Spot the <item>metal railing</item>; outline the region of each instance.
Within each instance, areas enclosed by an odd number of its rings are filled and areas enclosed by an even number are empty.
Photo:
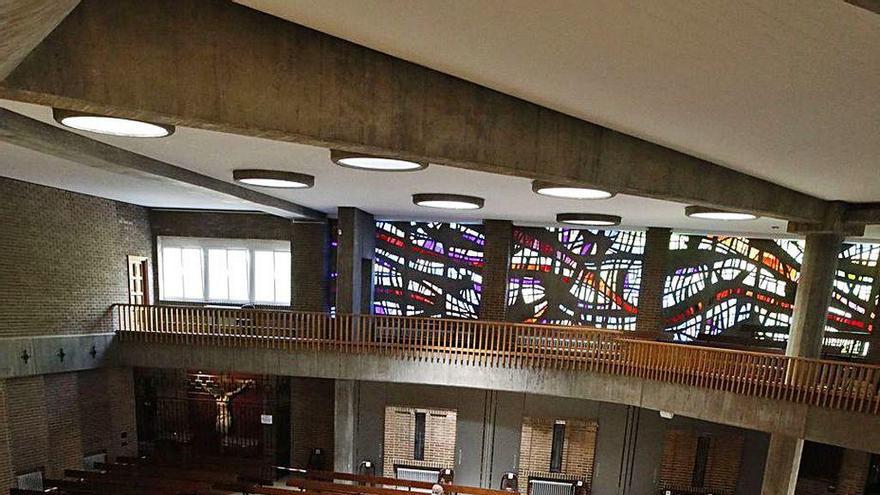
[[[503,322],[366,315],[335,315],[271,310],[137,305],[116,305],[117,332],[122,342],[220,346],[378,354],[401,359],[504,368],[528,368],[595,372],[640,378],[863,413],[880,414],[880,366],[814,359],[796,358],[773,354],[692,346],[627,338],[627,333],[592,328],[538,325]]]

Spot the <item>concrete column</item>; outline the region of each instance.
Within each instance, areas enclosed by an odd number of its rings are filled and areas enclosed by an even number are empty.
[[[786,355],[796,357],[819,358],[822,352],[822,343],[839,254],[843,237],[837,234],[811,233],[806,236],[804,259],[797,291],[792,324],[789,333]],[[795,492],[804,439],[772,433],[765,466],[762,495],[793,495]],[[789,371],[797,374],[796,368]]]
[[[372,215],[362,210],[352,207],[339,207],[338,212],[337,285],[337,311],[341,314],[368,314],[372,312],[372,261],[375,249],[375,222]]]
[[[509,221],[503,220],[484,220],[485,241],[484,252],[484,265],[482,275],[482,292],[480,310],[480,319],[502,321],[506,319],[507,311],[507,290],[511,251],[513,223]]]
[[[358,393],[357,382],[352,380],[335,380],[334,420],[334,471],[339,472],[354,473],[357,465],[355,438],[358,438],[356,434],[358,407]]]
[[[638,304],[638,312],[636,320],[636,331],[638,335],[655,340],[661,337],[663,329],[662,304],[671,232],[669,228],[653,228],[647,228],[645,250]]]
[[[291,242],[291,306],[294,311],[324,312],[328,311],[329,248],[328,243],[329,227],[326,222],[295,222],[292,227]]]
[[[843,237],[837,234],[816,233],[807,235],[801,274],[796,295],[792,324],[789,333],[786,355],[811,358],[820,358],[822,351],[822,343],[831,296]]]
[[[796,487],[804,439],[773,433],[770,437],[770,443],[765,463],[764,478],[761,495],[794,495]]]

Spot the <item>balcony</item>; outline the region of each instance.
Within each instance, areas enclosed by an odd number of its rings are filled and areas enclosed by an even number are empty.
[[[346,354],[377,355],[400,360],[501,369],[528,369],[599,373],[701,388],[828,409],[880,416],[880,366],[788,357],[782,355],[711,348],[633,339],[623,332],[580,327],[549,326],[502,322],[365,315],[336,315],[270,310],[209,308],[173,306],[144,306],[123,304],[116,306],[117,335],[122,343],[162,344],[267,349],[279,351],[316,351]]]

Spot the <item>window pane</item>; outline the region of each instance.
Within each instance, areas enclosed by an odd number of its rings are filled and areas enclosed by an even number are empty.
[[[276,251],[275,254],[275,302],[286,305],[290,305],[291,272],[290,274],[291,262],[291,256],[289,252]]]
[[[227,300],[229,296],[227,274],[227,253],[225,249],[208,249],[208,267],[209,299],[214,300]]]
[[[162,253],[162,297],[168,299],[178,299],[183,297],[183,286],[181,260],[181,250],[178,248],[163,248]]]
[[[255,297],[256,301],[265,302],[274,302],[275,298],[274,288],[275,284],[274,279],[275,275],[274,270],[274,253],[271,251],[255,251],[254,270],[255,268]]]
[[[229,299],[236,301],[249,301],[249,295],[248,250],[227,250],[228,275],[229,285]]]
[[[204,297],[203,292],[202,267],[202,251],[198,248],[183,248],[182,253],[183,287],[184,297],[188,299],[201,299]]]

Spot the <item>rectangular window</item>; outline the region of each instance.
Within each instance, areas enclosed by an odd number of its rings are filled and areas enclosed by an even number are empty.
[[[694,465],[692,475],[692,486],[696,488],[701,488],[704,486],[709,453],[711,441],[710,437],[706,436],[700,436],[698,439]]]
[[[424,460],[425,454],[426,426],[426,413],[422,412],[416,412],[415,415],[414,444],[414,460]]]
[[[243,304],[248,303],[290,305],[290,243],[285,241],[187,238],[179,237],[158,237],[160,298],[165,301],[186,301]]]
[[[565,421],[557,420],[553,426],[552,442],[551,447],[550,466],[549,471],[553,473],[561,473],[562,467],[565,433]]]

